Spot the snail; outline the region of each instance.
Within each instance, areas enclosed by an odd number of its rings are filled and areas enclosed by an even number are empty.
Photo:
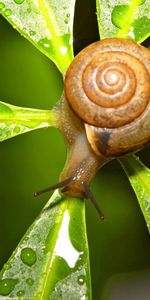
[[[103,216],[89,187],[90,183],[96,173],[104,164],[113,159],[138,150],[150,143],[150,51],[142,46],[133,41],[117,38],[109,38],[93,43],[82,50],[74,59],[67,71],[64,82],[64,93],[59,104],[55,108],[58,114],[59,122],[59,127],[65,138],[68,148],[68,155],[66,165],[61,175],[61,181],[49,189],[60,187],[63,192],[73,196],[90,198],[97,209],[102,220]],[[38,192],[39,194],[45,190]]]

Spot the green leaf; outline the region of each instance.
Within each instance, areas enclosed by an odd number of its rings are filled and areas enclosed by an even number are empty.
[[[55,112],[55,110],[50,110],[52,111],[46,110],[34,109],[17,107],[6,103],[0,102],[0,141],[3,141],[10,138],[23,133],[40,128],[48,127],[51,126],[56,127],[57,119]]]
[[[4,0],[0,2],[0,13],[26,38],[31,42],[42,52],[47,56],[54,61],[60,71],[64,73],[71,61],[73,57],[73,49],[72,45],[73,41],[73,24],[74,10],[75,0],[33,0],[35,1],[27,0]],[[11,50],[11,44],[10,47]]]
[[[127,38],[132,39],[139,43],[140,43],[150,36],[150,0],[133,0],[129,1],[119,0],[113,1],[107,0],[109,1],[96,0],[97,3],[98,21],[99,30],[101,39],[110,37],[114,37]]]
[[[34,299],[38,300],[55,299],[73,299],[71,300],[91,299],[91,289],[89,259],[87,240],[86,234],[85,215],[84,201],[82,199],[66,198],[57,189],[39,216],[28,230],[9,260],[4,266],[1,272],[0,285],[0,299],[6,299],[6,295],[14,299],[21,297],[24,299]]]
[[[141,209],[145,219],[147,225],[150,233],[150,170],[141,162],[137,156],[133,155],[129,155],[119,160],[121,164],[121,165],[126,173],[131,184],[136,194]]]

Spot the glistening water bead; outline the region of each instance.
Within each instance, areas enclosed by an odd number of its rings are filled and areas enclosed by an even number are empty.
[[[10,269],[11,265],[10,263],[5,263],[3,266],[4,269],[6,270]]]
[[[19,297],[22,297],[24,294],[25,293],[24,290],[19,290],[17,293],[18,298]]]
[[[77,281],[79,285],[83,285],[85,282],[85,275],[81,275],[79,276]]]
[[[0,10],[4,9],[5,8],[5,4],[2,2],[0,2]]]
[[[22,4],[25,0],[15,0],[13,1],[17,4]]]
[[[111,17],[112,23],[113,25],[121,29],[125,26],[125,23],[129,14],[130,10],[130,5],[126,5],[126,4],[124,5],[117,5],[113,7],[115,8],[113,8]]]
[[[26,283],[30,286],[32,286],[34,284],[34,280],[31,278],[27,278]]]
[[[4,15],[7,17],[9,17],[12,13],[11,9],[7,9],[4,11]]]
[[[33,266],[31,265],[35,264],[37,258],[36,255],[35,251],[31,248],[27,247],[23,249],[22,248],[21,255],[21,259],[23,263],[29,266]]]
[[[0,280],[0,295],[6,296],[6,295],[10,294],[10,293],[14,288],[17,283],[17,280],[13,279],[2,279],[4,280]]]

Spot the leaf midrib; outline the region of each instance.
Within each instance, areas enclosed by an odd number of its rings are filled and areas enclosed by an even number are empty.
[[[53,38],[56,42],[57,45],[60,45],[60,43],[57,35],[53,25],[50,17],[48,13],[47,14],[46,4],[43,3],[47,3],[43,0],[37,0],[39,7],[39,8],[42,13],[47,25],[47,27]]]

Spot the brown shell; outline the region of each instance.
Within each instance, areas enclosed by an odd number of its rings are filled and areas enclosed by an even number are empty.
[[[95,153],[99,154],[101,153],[109,157],[115,157],[138,149],[150,142],[150,51],[142,46],[132,41],[123,39],[110,38],[94,43],[87,47],[78,54],[69,68],[66,74],[65,83],[65,92],[69,105],[77,116],[84,121],[88,139]]]

